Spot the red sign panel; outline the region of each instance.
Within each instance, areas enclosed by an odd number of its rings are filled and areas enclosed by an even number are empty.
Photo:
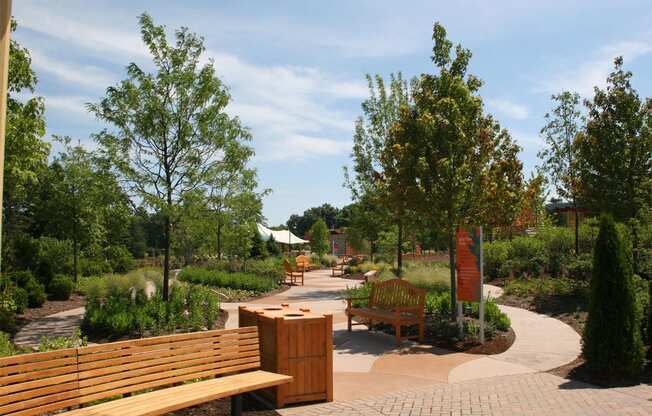
[[[470,229],[460,227],[457,232],[456,239],[456,267],[457,301],[472,301],[479,302],[481,298],[481,232],[479,227]]]

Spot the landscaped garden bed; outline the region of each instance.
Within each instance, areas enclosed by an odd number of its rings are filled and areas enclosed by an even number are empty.
[[[211,288],[214,292],[220,295],[220,300],[226,302],[242,302],[278,293],[287,289],[283,282],[285,276],[281,258],[270,258],[263,260],[231,261],[215,261],[200,267],[196,266],[187,267],[181,270],[177,277],[179,281],[194,284],[204,285]]]
[[[511,346],[515,338],[514,333],[511,329],[511,323],[506,315],[500,311],[493,299],[488,299],[485,303],[485,344],[479,344],[479,303],[464,302],[464,336],[460,338],[458,323],[450,321],[451,313],[450,291],[449,282],[450,274],[447,264],[439,262],[406,262],[403,277],[413,285],[427,290],[425,307],[426,323],[425,343],[451,350],[482,354],[495,354],[503,352]],[[357,266],[361,271],[379,270],[378,279],[382,280],[395,278],[389,265],[384,263],[363,263]],[[344,297],[349,298],[368,297],[373,283],[369,282],[355,288],[350,288],[345,291]],[[393,335],[394,327],[390,325],[380,324],[374,327]],[[416,335],[418,330],[414,327],[404,328],[404,335]],[[353,307],[361,307],[365,305],[365,301],[353,301]]]

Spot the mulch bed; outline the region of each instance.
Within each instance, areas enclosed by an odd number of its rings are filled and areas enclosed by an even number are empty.
[[[33,321],[57,313],[86,306],[85,305],[85,297],[74,293],[69,300],[61,301],[48,300],[39,308],[28,308],[21,314],[16,315],[16,322],[19,331],[24,326]]]
[[[428,334],[425,339],[424,343],[430,344],[437,347],[453,351],[472,354],[493,355],[502,353],[511,347],[515,340],[515,333],[511,328],[507,331],[497,331],[494,337],[490,340],[486,340],[484,344],[480,344],[476,338],[467,337],[461,340]]]
[[[497,303],[508,306],[512,306],[547,315],[563,322],[572,327],[578,334],[582,334],[588,314],[585,310],[582,299],[573,297],[564,297],[548,296],[536,298],[533,296],[521,297],[510,295],[504,295],[497,299]]]

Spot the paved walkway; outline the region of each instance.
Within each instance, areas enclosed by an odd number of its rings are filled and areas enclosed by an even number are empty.
[[[249,416],[295,415],[318,416],[375,416],[379,415],[406,416],[432,415],[463,416],[506,416],[510,415],[529,416],[604,415],[652,415],[652,403],[647,400],[621,393],[615,389],[601,389],[585,383],[567,380],[547,373],[535,373],[474,380],[457,383],[413,387],[395,392],[343,402],[338,402],[284,409],[279,411],[249,412]]]
[[[80,325],[84,314],[85,308],[82,307],[57,313],[31,322],[24,326],[16,335],[14,339],[15,344],[22,347],[33,348],[37,348],[43,336],[53,337],[60,336],[71,337]]]

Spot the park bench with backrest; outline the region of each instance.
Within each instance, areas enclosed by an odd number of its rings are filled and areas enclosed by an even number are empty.
[[[260,370],[259,338],[256,326],[230,330],[219,330],[155,337],[39,353],[0,358],[0,415],[23,416],[39,415],[65,409],[65,416],[127,416],[160,415],[221,398],[231,397],[232,415],[239,415],[242,407],[241,394],[291,382],[293,377]],[[116,396],[123,398],[105,402]]]
[[[305,285],[304,284],[304,271],[303,267],[293,268],[289,261],[285,258],[284,263],[285,274],[286,278],[285,281],[291,285],[293,285],[297,283],[300,278],[301,286]]]
[[[345,272],[345,269],[348,264],[348,260],[346,257],[342,257],[344,258],[339,259],[336,263],[331,266],[331,273],[332,277],[334,277],[343,276]]]
[[[406,281],[401,279],[392,279],[385,281],[372,283],[371,292],[369,298],[347,298],[348,331],[352,329],[352,318],[357,316],[367,321],[370,330],[375,322],[381,322],[395,326],[395,336],[398,347],[402,339],[414,339],[423,340],[425,320],[424,311],[426,290],[417,288]],[[401,326],[418,325],[419,335],[401,337]],[[353,301],[367,300],[367,306],[361,307],[353,307]]]
[[[312,264],[309,257],[305,255],[298,255],[295,260],[296,264],[298,268],[302,268],[305,271],[310,271],[317,268],[317,266]]]

